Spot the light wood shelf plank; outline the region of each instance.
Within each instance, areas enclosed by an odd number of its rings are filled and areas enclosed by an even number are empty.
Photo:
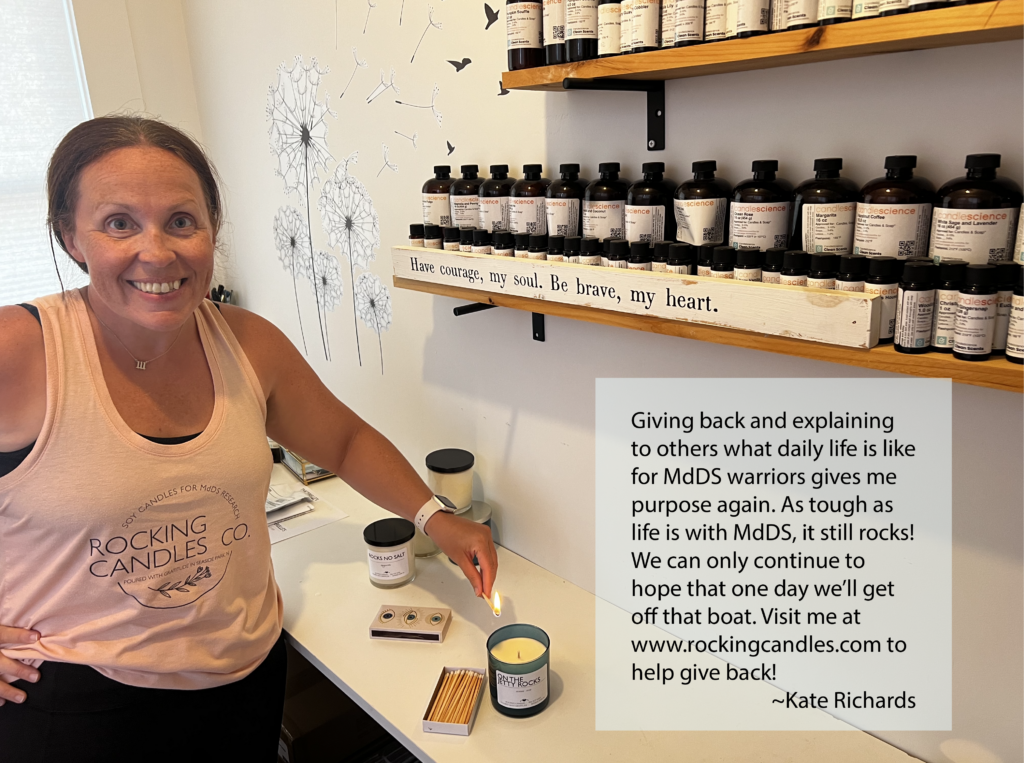
[[[997,0],[990,2],[950,7],[889,17],[858,20],[829,26],[774,33],[753,37],[672,49],[503,73],[503,87],[515,89],[561,91],[563,78],[613,78],[647,80],[666,80],[777,67],[879,54],[1011,40],[1024,38],[1024,0]]]
[[[937,353],[910,355],[895,352],[892,345],[880,346],[870,350],[861,350],[670,320],[487,292],[395,277],[394,285],[399,288],[548,315],[679,337],[903,374],[935,378],[951,378],[954,382],[1020,393],[1024,392],[1024,368],[1001,358],[980,362],[959,361],[947,354]]]

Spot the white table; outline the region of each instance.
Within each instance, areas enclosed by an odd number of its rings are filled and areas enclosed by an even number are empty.
[[[368,580],[363,528],[374,520],[391,515],[362,498],[338,478],[313,483],[311,491],[349,513],[349,518],[273,545],[272,555],[285,606],[285,627],[294,646],[394,736],[425,762],[448,763],[506,761],[521,763],[612,761],[790,762],[909,763],[911,757],[862,731],[796,732],[596,732],[594,728],[595,596],[499,546],[499,574],[496,586],[503,598],[503,617],[496,619],[484,601],[475,597],[462,572],[443,555],[417,562],[417,579],[411,584],[391,591],[375,588]],[[551,637],[551,700],[547,709],[533,718],[511,719],[495,712],[486,689],[474,728],[469,738],[425,733],[421,730],[421,716],[443,665],[486,668],[485,638],[498,626],[524,621],[542,627]],[[454,618],[443,644],[375,641],[368,637],[369,623],[382,604],[451,607]],[[287,473],[275,465],[274,482],[284,481]]]

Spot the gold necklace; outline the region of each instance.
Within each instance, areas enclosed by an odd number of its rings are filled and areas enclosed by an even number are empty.
[[[118,342],[135,362],[137,370],[146,370],[147,364],[152,362],[168,354],[177,341],[184,328],[184,323],[180,328],[174,340],[165,352],[155,357],[148,360],[141,360],[135,357],[129,349],[120,339],[114,331],[102,321],[94,309],[93,314],[101,325],[111,333]]]

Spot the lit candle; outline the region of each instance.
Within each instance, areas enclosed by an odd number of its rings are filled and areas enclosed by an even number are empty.
[[[487,639],[489,687],[493,706],[503,715],[515,717],[528,717],[540,712],[548,705],[550,639],[544,631],[534,626],[525,624],[513,624],[498,629]]]
[[[536,639],[520,637],[508,639],[497,644],[489,651],[499,661],[511,664],[523,664],[531,662],[541,657],[546,652],[547,647]]]

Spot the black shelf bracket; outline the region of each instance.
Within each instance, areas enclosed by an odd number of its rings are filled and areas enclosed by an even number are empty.
[[[483,303],[471,303],[453,308],[453,314],[457,317],[463,316],[498,307],[498,305]],[[536,313],[532,313],[532,331],[533,339],[541,342],[545,342],[545,323],[543,314]]]
[[[565,78],[562,82],[563,90],[591,90],[647,92],[647,147],[649,151],[665,150],[665,82],[660,80],[594,79],[574,78]]]

